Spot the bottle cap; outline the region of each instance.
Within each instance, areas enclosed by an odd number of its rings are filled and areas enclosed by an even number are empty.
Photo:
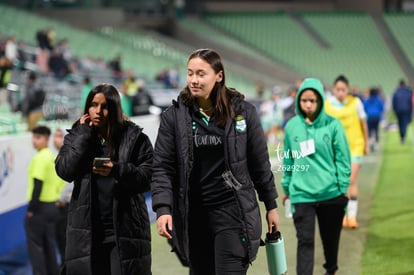
[[[268,233],[270,232],[266,233],[266,240],[272,242],[277,241],[281,239],[281,235],[280,231],[274,231],[270,233]]]

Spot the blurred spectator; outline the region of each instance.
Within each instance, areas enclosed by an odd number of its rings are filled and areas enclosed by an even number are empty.
[[[255,106],[258,113],[260,113],[260,110],[263,99],[264,94],[265,90],[265,89],[264,85],[262,81],[258,80],[255,84],[255,93],[256,99],[255,97],[254,102],[252,102]]]
[[[412,102],[412,92],[410,88],[406,86],[405,81],[401,80],[396,90],[394,91],[392,99],[392,104],[393,110],[397,118],[399,130],[401,144],[405,143],[407,128],[412,118],[413,105]]]
[[[24,98],[22,104],[22,113],[24,117],[27,117],[28,123],[28,131],[31,131],[36,126],[38,121],[44,117],[42,109],[43,104],[46,96],[44,90],[38,85],[37,80],[37,76],[35,72],[30,72],[28,75],[26,84],[25,89]]]
[[[41,29],[43,30],[39,30],[36,34],[37,46],[42,50],[46,50],[50,51],[53,49],[52,42],[51,37],[52,39],[51,30],[49,29]]]
[[[167,84],[168,88],[170,88],[175,89],[179,87],[179,71],[178,66],[174,66],[176,67],[169,69],[168,74],[168,80]]]
[[[138,87],[136,81],[136,79],[133,72],[130,70],[128,70],[127,73],[126,77],[122,84],[121,89],[122,93],[126,95],[127,96],[132,97],[136,95]]]
[[[16,62],[18,55],[18,49],[15,37],[14,36],[10,36],[7,40],[6,44],[5,45],[5,54],[6,58],[10,61],[11,64],[13,64]]]
[[[154,106],[153,100],[149,92],[145,86],[146,85],[142,82],[139,86],[137,93],[133,98],[132,101],[132,115],[134,116],[145,115],[150,114],[150,108],[153,104]]]
[[[17,45],[17,62],[16,67],[21,70],[24,70],[25,68],[26,62],[29,61],[28,58],[25,48],[26,44],[22,41],[19,41]]]
[[[273,108],[272,124],[271,133],[271,143],[275,144],[279,141],[283,139],[282,135],[283,115],[283,111],[284,111],[281,100],[281,91],[280,87],[277,86],[272,89],[272,99],[274,103]]]
[[[11,74],[11,70],[13,66],[13,65],[9,59],[4,56],[0,56],[0,88],[6,87],[10,79]]]
[[[50,57],[48,63],[49,70],[53,73],[53,76],[59,80],[63,80],[65,76],[67,76],[69,72],[68,64],[61,53],[59,48],[54,48]]]
[[[174,89],[179,87],[179,72],[177,68],[175,67],[170,69],[165,69],[159,72],[156,76],[156,80],[161,82],[163,83],[165,88],[168,89]]]
[[[361,101],[362,102],[364,98],[362,93],[361,92],[358,87],[355,86],[351,88],[350,91],[351,95],[352,95],[359,98]]]
[[[259,111],[261,122],[262,127],[264,131],[265,136],[269,144],[270,143],[276,143],[278,134],[281,129],[283,116],[283,109],[280,103],[280,97],[281,91],[280,87],[276,86],[272,89],[271,99],[267,100],[262,103]]]
[[[110,61],[108,65],[112,72],[113,80],[117,83],[121,82],[122,76],[122,69],[121,60],[121,56],[122,55],[118,54]]]
[[[371,88],[369,91],[369,96],[363,100],[364,109],[367,115],[368,137],[369,135],[370,149],[374,152],[377,148],[379,140],[379,126],[384,110],[384,103],[379,94],[379,90],[376,88]]]
[[[63,59],[66,60],[67,63],[70,63],[73,57],[73,56],[72,52],[70,48],[69,41],[68,39],[64,38],[58,42],[57,47],[62,55]]]
[[[55,46],[56,42],[56,33],[54,29],[52,28],[47,28],[46,31],[46,35],[48,40],[51,47],[52,50]]]
[[[42,74],[47,74],[49,71],[49,64],[48,66],[49,60],[49,51],[46,49],[39,49],[36,56],[36,63],[40,72],[44,73]]]
[[[297,92],[297,86],[290,86],[288,89],[288,98],[285,99],[283,103],[284,108],[283,113],[283,117],[282,128],[284,128],[289,119],[290,119],[296,115],[296,109],[295,100]]]
[[[130,116],[132,116],[132,96],[127,95],[127,90],[121,84],[121,88],[119,91],[121,106],[123,114],[124,114],[129,117]]]
[[[262,81],[258,80],[257,82],[256,80],[255,88],[255,92],[257,99],[261,100],[262,99],[263,99],[265,89],[264,85]]]
[[[84,111],[84,105],[86,101],[87,97],[89,93],[93,87],[93,86],[91,83],[90,78],[87,74],[83,79],[83,84],[81,90],[80,102],[81,110]]]
[[[165,69],[157,73],[156,77],[155,78],[156,80],[160,82],[165,83],[168,76],[168,69]]]
[[[0,56],[4,56],[5,54],[5,47],[7,39],[4,37],[2,33],[0,33]]]

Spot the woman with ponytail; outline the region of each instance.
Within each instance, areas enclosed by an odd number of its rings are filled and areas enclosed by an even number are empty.
[[[183,264],[189,266],[191,275],[246,274],[249,265],[255,258],[259,247],[262,232],[261,217],[255,190],[257,191],[259,200],[265,202],[268,231],[278,230],[277,194],[269,160],[266,142],[255,107],[244,100],[244,96],[237,91],[226,86],[224,68],[220,57],[215,51],[208,49],[200,49],[190,55],[187,65],[187,86],[183,89],[178,98],[162,115],[154,152],[153,175],[151,188],[153,208],[157,215],[157,227],[159,235],[167,238]]]

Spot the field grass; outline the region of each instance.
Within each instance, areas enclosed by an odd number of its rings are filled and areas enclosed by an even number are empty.
[[[378,182],[376,186],[374,197],[371,208],[371,218],[368,229],[368,235],[362,259],[362,270],[361,274],[414,274],[414,212],[413,208],[414,192],[414,148],[413,129],[411,127],[407,144],[401,145],[399,142],[398,132],[393,132],[389,133],[385,136],[385,140],[382,163]]]

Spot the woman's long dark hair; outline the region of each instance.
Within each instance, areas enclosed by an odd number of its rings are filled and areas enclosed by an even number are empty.
[[[90,91],[88,95],[85,103],[84,114],[88,114],[94,97],[97,94],[102,93],[105,97],[108,110],[108,118],[107,125],[106,140],[108,143],[110,155],[111,159],[117,160],[117,152],[120,142],[121,130],[125,117],[122,111],[120,96],[118,90],[114,86],[110,84],[103,83],[96,86]]]
[[[237,96],[242,99],[245,97],[241,93],[233,89],[226,87],[225,82],[225,76],[224,67],[220,57],[218,53],[210,49],[199,49],[192,53],[189,58],[188,62],[194,58],[200,58],[209,64],[213,69],[216,74],[222,72],[222,82],[216,82],[211,92],[210,97],[214,107],[214,114],[216,121],[216,125],[223,127],[228,120],[235,117],[235,112],[232,107],[232,103]],[[187,85],[181,93],[181,97],[184,105],[190,107],[195,103],[195,99]]]
[[[349,81],[344,75],[340,75],[335,79],[334,84],[336,84],[338,82],[342,82],[346,84],[348,87],[349,85]]]

